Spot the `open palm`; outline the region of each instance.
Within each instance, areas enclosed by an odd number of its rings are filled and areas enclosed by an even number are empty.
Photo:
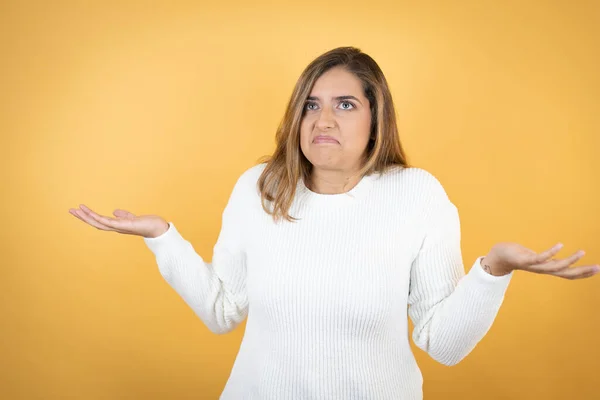
[[[513,270],[521,270],[541,274],[546,274],[569,279],[577,279],[591,277],[600,271],[600,266],[596,265],[587,265],[571,267],[585,255],[585,252],[581,250],[564,259],[558,259],[552,258],[564,247],[560,242],[549,249],[539,253],[525,247],[517,243],[497,243],[491,250],[489,259],[501,268],[509,272]]]
[[[114,231],[123,234],[127,234],[153,238],[158,236],[167,231],[169,227],[168,222],[159,216],[155,215],[148,215],[138,216],[126,210],[118,209],[113,212],[115,218],[103,216],[96,213],[84,205],[82,203],[78,209],[69,209],[70,213],[82,221],[98,229],[108,231]]]

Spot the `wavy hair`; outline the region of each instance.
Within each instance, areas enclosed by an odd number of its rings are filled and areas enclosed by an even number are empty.
[[[373,58],[354,47],[339,47],[322,54],[311,62],[302,73],[295,86],[283,117],[276,132],[276,148],[272,155],[268,156],[262,160],[266,165],[257,183],[261,196],[262,208],[276,220],[283,218],[290,221],[298,220],[288,214],[293,202],[299,178],[308,183],[312,169],[312,165],[300,150],[300,126],[304,115],[305,103],[317,79],[325,72],[335,67],[342,67],[356,76],[362,83],[365,97],[369,100],[371,116],[371,138],[365,151],[363,164],[359,172],[361,177],[376,172],[383,172],[391,167],[398,166],[409,167],[408,161],[399,138],[396,116],[391,94],[384,74]]]

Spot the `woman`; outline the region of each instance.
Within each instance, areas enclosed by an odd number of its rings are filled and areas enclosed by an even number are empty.
[[[497,243],[486,256],[475,259],[469,273],[465,274],[461,253],[459,215],[439,181],[425,170],[408,166],[398,135],[393,103],[385,77],[374,60],[356,48],[337,48],[316,58],[300,76],[276,136],[278,146],[270,159],[242,173],[223,212],[222,226],[211,264],[204,261],[171,223],[157,216],[138,216],[123,210],[114,211],[115,218],[101,216],[84,206],[69,212],[98,229],[142,236],[155,257],[162,276],[215,334],[229,333],[248,316],[245,336],[221,399],[422,399],[422,376],[409,346],[407,314],[414,323],[413,341],[438,362],[452,366],[468,355],[491,327],[515,269],[572,279],[590,277],[598,271],[598,266],[569,267],[584,255],[581,251],[561,261],[552,258],[561,249],[559,244],[539,254],[514,243]]]

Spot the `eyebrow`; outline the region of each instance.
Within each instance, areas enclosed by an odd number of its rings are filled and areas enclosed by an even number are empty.
[[[354,96],[350,95],[343,95],[345,96],[340,96],[334,97],[334,100],[342,101],[343,100],[348,100],[350,99],[355,100],[361,104],[362,106],[362,102],[359,99]],[[313,101],[319,100],[319,98],[315,96],[310,96],[306,99],[308,100]]]

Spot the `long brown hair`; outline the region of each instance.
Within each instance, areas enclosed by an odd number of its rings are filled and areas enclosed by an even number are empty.
[[[355,47],[340,47],[322,54],[310,63],[302,73],[295,86],[284,115],[276,132],[276,149],[272,155],[262,161],[267,163],[258,181],[258,185],[263,209],[277,221],[281,218],[291,221],[296,219],[288,214],[294,199],[296,188],[300,178],[305,182],[309,182],[312,166],[300,149],[300,128],[306,101],[317,79],[329,69],[340,66],[352,73],[362,82],[364,93],[370,102],[371,120],[371,139],[368,144],[363,165],[359,173],[361,177],[376,172],[383,172],[391,167],[398,166],[408,167],[408,161],[399,138],[395,110],[389,88],[383,72],[378,65],[371,57]]]

